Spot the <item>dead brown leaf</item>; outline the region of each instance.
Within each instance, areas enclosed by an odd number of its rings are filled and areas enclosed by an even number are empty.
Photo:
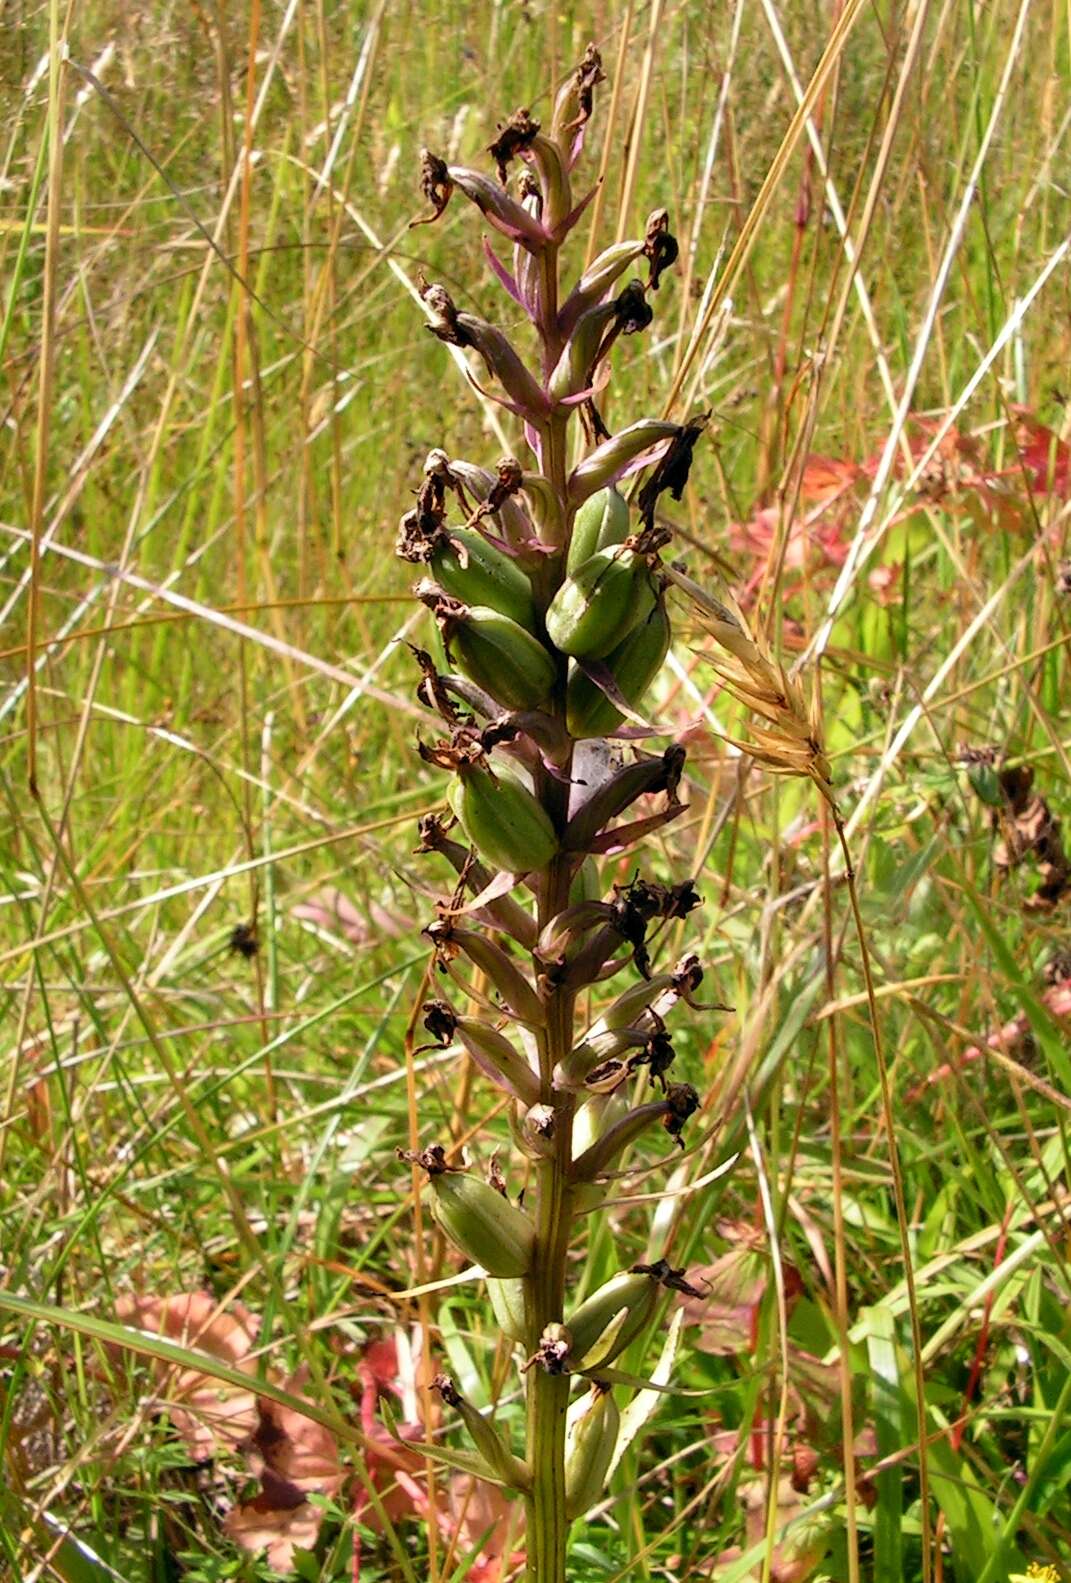
[[[254,1500],[242,1503],[229,1513],[224,1525],[226,1533],[242,1548],[252,1551],[266,1550],[270,1564],[280,1572],[292,1569],[294,1550],[313,1546],[322,1520],[322,1511],[307,1500],[308,1494],[337,1495],[345,1479],[336,1441],[328,1429],[294,1409],[262,1398],[258,1402],[257,1424],[249,1450],[250,1462],[262,1485]],[[305,1381],[303,1372],[285,1381],[284,1389],[300,1397]]]
[[[121,1322],[163,1336],[219,1359],[235,1368],[252,1371],[250,1356],[259,1328],[259,1321],[239,1302],[222,1309],[210,1293],[194,1292],[165,1297],[131,1296],[120,1298],[115,1311]],[[179,1369],[157,1362],[155,1372],[171,1421],[195,1461],[203,1462],[246,1441],[256,1426],[256,1394],[192,1369]]]

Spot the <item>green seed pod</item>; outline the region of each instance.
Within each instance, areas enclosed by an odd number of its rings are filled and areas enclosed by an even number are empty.
[[[451,613],[444,629],[448,644],[464,674],[505,709],[534,709],[544,701],[554,684],[556,673],[554,661],[543,645],[523,625],[486,605],[464,606]]]
[[[567,571],[570,575],[597,551],[622,544],[629,535],[629,507],[616,488],[609,487],[589,497],[578,509],[575,515],[567,560]]]
[[[484,973],[513,1017],[527,1026],[537,1028],[545,1025],[546,1017],[544,1005],[528,978],[501,946],[478,931],[463,928],[451,921],[440,920],[427,928],[425,932],[439,948],[441,942],[448,963],[450,946],[457,946],[473,964]]]
[[[514,1454],[492,1422],[461,1395],[453,1381],[446,1375],[440,1374],[431,1382],[446,1404],[457,1409],[474,1445],[493,1475],[508,1487],[523,1490],[531,1486],[531,1478],[528,1466]]]
[[[613,1002],[586,1031],[581,1039],[555,1068],[554,1081],[558,1087],[580,1087],[593,1068],[619,1054],[637,1041],[630,1036],[639,1030],[650,1031],[672,1008],[680,997],[677,977],[672,973],[662,973],[632,985]]]
[[[648,1274],[623,1272],[612,1278],[585,1300],[566,1322],[571,1339],[570,1362],[574,1369],[595,1369],[605,1366],[621,1354],[642,1330],[651,1317],[659,1290],[657,1281]]]
[[[498,770],[493,774],[477,767],[467,766],[461,768],[448,793],[449,803],[471,843],[482,857],[497,870],[521,874],[545,868],[558,850],[557,838],[547,813],[531,791],[507,771]]]
[[[568,336],[582,314],[600,302],[620,275],[644,252],[643,240],[630,240],[613,244],[596,258],[584,273],[562,307],[559,317],[561,333]]]
[[[669,649],[672,632],[664,601],[660,598],[649,618],[638,626],[606,656],[605,663],[613,676],[620,694],[633,709],[639,709],[646,694],[662,667]],[[626,716],[597,685],[578,667],[572,667],[567,686],[567,728],[574,739],[604,737],[621,725]]]
[[[563,837],[563,844],[567,850],[586,851],[599,833],[641,796],[665,792],[671,800],[679,801],[676,795],[682,776],[686,755],[683,746],[675,743],[660,756],[644,755],[611,774],[581,806],[568,822]]]
[[[592,1394],[582,1399],[570,1409],[567,1420],[565,1458],[566,1513],[570,1520],[583,1516],[601,1497],[613,1459],[620,1429],[620,1415],[611,1390],[597,1385]]]
[[[449,537],[433,551],[428,564],[438,583],[447,593],[470,606],[489,608],[513,620],[530,632],[534,630],[535,614],[532,589],[528,578],[517,562],[489,543],[477,530],[462,528],[450,531]]]
[[[442,1230],[461,1252],[484,1268],[488,1275],[505,1278],[522,1277],[529,1270],[534,1250],[535,1236],[534,1227],[526,1215],[488,1184],[463,1172],[439,1171],[431,1175],[432,1211]]]
[[[574,1115],[571,1144],[573,1159],[577,1158],[600,1137],[605,1130],[627,1112],[628,1102],[623,1092],[617,1091],[611,1094],[593,1094],[579,1105]]]
[[[662,1099],[638,1106],[613,1125],[588,1149],[573,1162],[573,1181],[579,1183],[592,1181],[610,1169],[619,1155],[656,1122],[660,1122],[667,1133],[683,1148],[682,1133],[684,1126],[701,1104],[695,1088],[687,1084],[668,1084]],[[611,1073],[613,1087],[626,1073]],[[588,1086],[593,1086],[599,1072],[589,1073]],[[611,1061],[604,1064],[610,1067],[621,1065]]]
[[[631,1045],[642,1044],[644,1035],[624,1029],[609,1029],[605,1027],[595,1027],[555,1065],[553,1076],[555,1088],[581,1089],[594,1069],[610,1061]]]
[[[623,1087],[618,1087],[613,1093],[593,1093],[579,1105],[574,1116],[572,1135],[572,1155],[575,1160],[610,1127],[627,1113],[628,1103]],[[607,1189],[599,1183],[587,1183],[574,1188],[573,1200],[575,1212],[582,1213],[596,1209],[605,1201]]]
[[[456,1019],[456,1035],[482,1072],[506,1091],[526,1104],[535,1103],[540,1092],[539,1078],[526,1059],[505,1035],[476,1019],[460,1017]]]
[[[597,865],[591,857],[587,857],[574,876],[570,886],[569,899],[570,906],[587,901],[598,901],[602,894],[602,885]]]
[[[633,629],[648,618],[656,606],[655,587],[645,560],[630,549],[620,547],[600,550],[583,562],[558,590],[546,614],[548,637],[559,651],[575,658],[601,658],[617,647]]]
[[[576,507],[592,494],[621,477],[630,462],[653,446],[664,440],[671,442],[683,433],[683,425],[649,418],[636,421],[596,447],[574,470],[569,478],[568,489],[570,502]]]
[[[504,1336],[511,1341],[523,1343],[526,1338],[524,1282],[520,1279],[504,1279],[488,1278],[486,1283],[491,1307],[496,1321]]]

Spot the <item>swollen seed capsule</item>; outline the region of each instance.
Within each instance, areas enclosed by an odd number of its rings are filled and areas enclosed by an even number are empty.
[[[605,1130],[623,1117],[628,1108],[628,1101],[622,1088],[618,1088],[614,1092],[605,1094],[599,1093],[592,1094],[579,1105],[574,1116],[572,1135],[572,1158],[577,1158],[600,1137]],[[578,1214],[595,1209],[604,1202],[608,1189],[597,1183],[578,1184],[573,1191],[574,1208]]]
[[[569,898],[570,904],[588,901],[598,901],[602,894],[602,886],[597,865],[591,857],[587,857],[576,872],[570,885]]]
[[[630,549],[612,548],[595,552],[560,587],[546,613],[547,632],[556,649],[575,658],[601,658],[616,648],[635,627],[648,618],[656,606],[656,591],[646,561]]]
[[[569,1519],[580,1517],[600,1498],[614,1457],[620,1429],[620,1415],[611,1390],[596,1385],[595,1391],[571,1408],[567,1420],[565,1458],[566,1513]]]
[[[610,1094],[594,1094],[584,1100],[578,1107],[574,1115],[571,1144],[573,1159],[577,1158],[602,1135],[605,1130],[627,1112],[628,1104],[626,1096],[620,1090]]]
[[[456,614],[449,623],[449,644],[463,673],[505,709],[534,709],[544,701],[554,684],[556,673],[554,661],[546,649],[523,625],[486,605],[476,605]]]
[[[622,1353],[643,1329],[653,1312],[658,1292],[658,1282],[648,1274],[623,1272],[613,1277],[582,1303],[566,1323],[571,1338],[570,1361],[573,1368],[595,1369],[607,1365]]]
[[[570,575],[597,551],[622,544],[629,534],[629,507],[616,488],[610,487],[591,496],[577,510],[574,520],[567,558],[567,571]]]
[[[488,1278],[487,1285],[489,1299],[495,1319],[505,1337],[513,1342],[522,1342],[526,1339],[524,1282],[520,1279],[508,1279]]]
[[[612,674],[620,694],[633,709],[638,709],[665,661],[671,641],[671,627],[663,599],[659,599],[648,619],[639,625],[607,655],[604,663]],[[617,729],[626,716],[599,687],[578,667],[572,667],[567,686],[567,728],[575,739],[603,737]]]
[[[535,616],[532,588],[527,576],[515,561],[491,544],[477,530],[461,528],[451,531],[448,540],[435,549],[428,564],[437,582],[447,593],[470,606],[487,607],[513,620],[530,632],[534,630]]]
[[[470,842],[484,860],[498,870],[521,874],[545,868],[558,849],[557,837],[547,814],[532,792],[508,772],[499,769],[494,775],[479,767],[462,766],[448,793],[449,803]]]
[[[526,1215],[488,1184],[464,1172],[445,1171],[431,1175],[432,1211],[441,1229],[462,1253],[483,1267],[488,1275],[503,1278],[523,1277],[530,1268],[535,1242],[534,1226]]]

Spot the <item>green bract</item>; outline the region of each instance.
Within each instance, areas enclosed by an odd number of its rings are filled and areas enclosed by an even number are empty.
[[[565,1475],[567,1516],[572,1519],[581,1516],[600,1498],[612,1463],[620,1429],[620,1414],[611,1391],[607,1390],[583,1399],[571,1408],[567,1422]]]

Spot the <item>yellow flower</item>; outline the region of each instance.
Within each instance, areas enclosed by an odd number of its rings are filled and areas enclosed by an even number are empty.
[[[1060,1575],[1055,1567],[1035,1562],[1031,1562],[1028,1566],[1026,1573],[1012,1574],[1009,1579],[1009,1583],[1060,1583]]]

